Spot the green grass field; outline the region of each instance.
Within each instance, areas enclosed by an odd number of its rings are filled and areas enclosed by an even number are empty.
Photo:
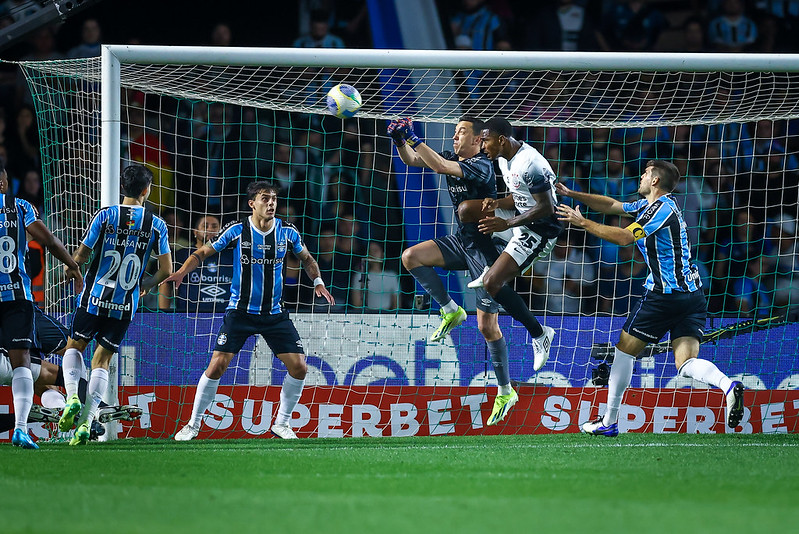
[[[787,532],[799,525],[799,435],[744,435],[626,434],[615,440],[573,434],[549,436],[398,438],[280,441],[275,439],[178,443],[164,440],[137,440],[97,443],[78,449],[62,444],[43,444],[40,451],[27,451],[0,445],[0,532],[140,532],[145,533],[220,532],[348,532],[408,533],[417,532],[634,532]]]

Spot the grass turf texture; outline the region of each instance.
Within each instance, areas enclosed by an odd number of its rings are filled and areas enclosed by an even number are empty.
[[[780,532],[799,524],[799,435],[745,435],[625,434],[616,439],[573,435],[354,439],[198,441],[185,443],[163,440],[132,440],[90,444],[79,449],[62,444],[42,444],[39,451],[19,450],[3,443],[0,450],[0,532],[18,532],[170,532],[381,532],[487,532],[523,529],[534,532]]]

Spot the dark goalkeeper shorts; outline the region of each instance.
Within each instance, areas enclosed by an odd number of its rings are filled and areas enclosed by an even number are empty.
[[[634,306],[624,325],[623,330],[634,337],[652,343],[658,343],[668,331],[672,340],[686,336],[694,337],[703,340],[707,311],[707,301],[701,289],[693,292],[675,292],[668,294],[664,294],[647,291]]]
[[[305,354],[298,332],[289,317],[288,311],[277,314],[256,315],[233,309],[226,311],[222,327],[219,332],[214,350],[217,351],[235,354],[239,352],[248,338],[253,335],[261,335],[275,355],[291,353]]]
[[[34,310],[35,305],[31,301],[23,300],[0,302],[0,346],[6,349],[29,349],[36,345],[35,331]]]
[[[477,279],[482,274],[485,267],[494,263],[488,261],[483,252],[474,248],[466,248],[460,238],[456,235],[448,235],[434,240],[441,251],[445,264],[443,268],[452,271],[462,271],[467,270],[470,274],[472,280]],[[483,312],[497,314],[500,307],[482,287],[475,290],[476,296],[476,307]],[[497,246],[497,257],[505,245]]]

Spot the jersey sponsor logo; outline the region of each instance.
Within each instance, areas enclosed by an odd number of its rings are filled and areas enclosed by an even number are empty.
[[[131,303],[129,302],[122,304],[104,301],[97,297],[93,296],[90,299],[90,304],[99,308],[108,310],[113,311],[131,311]]]
[[[644,337],[645,339],[657,341],[656,337],[648,333],[644,332],[637,328],[632,328],[632,331]]]
[[[241,243],[241,247],[250,247],[251,245],[251,243],[247,241],[245,241]]]
[[[641,225],[637,223],[632,223],[625,229],[629,230],[633,235],[635,241],[647,236],[645,232]]]
[[[654,216],[662,204],[660,201],[656,201],[647,208],[644,211],[638,219],[649,219]]]
[[[4,221],[0,221],[0,227],[5,228],[17,228],[18,226],[17,221],[15,220],[10,220],[12,221],[6,220],[2,220]]]
[[[106,228],[105,233],[110,234],[116,234],[134,237],[142,237],[148,239],[150,238],[152,232],[147,230],[140,229],[124,228],[123,227],[115,228],[111,225],[107,225]],[[129,221],[128,224],[132,223],[135,224],[135,221]]]
[[[195,271],[189,274],[189,283],[229,283],[232,281],[232,277],[228,276],[220,275],[211,276],[199,273]]]
[[[21,289],[21,287],[20,282],[13,282],[5,284],[0,284],[0,291],[12,291]]]
[[[450,185],[449,187],[449,191],[454,194],[459,193],[468,193],[468,189],[466,186],[460,185]]]
[[[257,258],[245,255],[242,255],[239,262],[243,265],[279,265],[283,263],[283,258]]]
[[[0,213],[17,213],[16,206],[12,207],[0,207]]]
[[[223,333],[218,336],[217,343],[219,345],[225,345],[227,341],[227,335],[224,333]]]
[[[32,343],[32,340],[28,338],[12,338],[12,342],[25,342]]]
[[[261,244],[257,245],[257,249],[260,250],[265,251],[263,250],[270,251],[272,247],[271,244],[265,243],[267,244]]]

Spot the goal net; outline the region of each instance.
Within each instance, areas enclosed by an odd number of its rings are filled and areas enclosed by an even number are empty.
[[[332,308],[317,300],[296,257],[285,261],[285,303],[302,338],[309,365],[306,387],[292,423],[300,437],[392,436],[434,434],[574,432],[582,422],[604,411],[604,387],[615,341],[648,272],[636,247],[617,247],[568,227],[550,256],[516,279],[513,286],[539,318],[557,332],[548,364],[534,373],[529,335],[521,325],[502,313],[499,323],[509,347],[511,375],[522,399],[501,425],[485,427],[496,390],[491,360],[474,316],[475,300],[466,273],[441,273],[453,298],[471,312],[467,321],[439,344],[426,341],[439,322],[437,307],[401,266],[401,251],[417,243],[453,232],[453,212],[444,180],[433,173],[401,164],[386,133],[387,120],[411,116],[420,136],[437,151],[451,150],[453,126],[461,116],[506,117],[516,126],[516,135],[543,153],[567,187],[630,200],[637,198],[638,178],[648,159],[673,160],[684,177],[675,194],[685,220],[711,311],[700,355],[749,388],[745,418],[737,432],[783,432],[797,429],[799,373],[796,360],[799,331],[790,312],[797,304],[797,200],[799,164],[799,76],[796,63],[777,56],[702,55],[694,61],[666,54],[638,59],[612,54],[459,53],[391,51],[105,47],[106,78],[100,58],[22,64],[35,104],[41,140],[47,223],[72,251],[104,197],[115,202],[119,169],[139,161],[156,176],[149,206],[168,221],[173,254],[178,261],[229,221],[247,216],[246,185],[256,179],[272,179],[283,188],[277,216],[298,226],[338,304]],[[207,365],[222,321],[232,270],[232,255],[224,252],[188,277],[184,293],[166,287],[145,297],[119,352],[119,402],[143,406],[145,418],[122,425],[119,436],[171,437],[188,419],[197,381]],[[666,339],[640,356],[621,412],[622,431],[725,432],[722,392],[678,377]],[[262,340],[253,338],[233,361],[204,420],[201,437],[255,437],[266,433],[276,412],[285,368]],[[356,118],[344,121],[326,114],[323,96],[336,83],[350,83],[360,91],[364,104]],[[56,264],[48,262],[45,310],[67,323],[75,301]],[[588,217],[615,226],[629,223],[588,211]]]

